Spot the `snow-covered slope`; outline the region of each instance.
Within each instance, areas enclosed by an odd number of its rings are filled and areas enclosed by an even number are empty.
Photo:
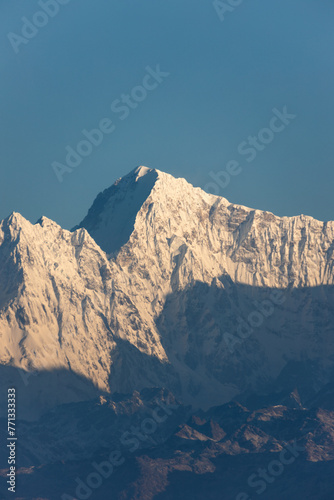
[[[109,391],[110,385],[121,386],[115,381],[109,381],[112,353],[117,346],[117,341],[130,337],[134,350],[139,344],[148,357],[157,356],[162,360],[167,359],[158,341],[158,335],[152,321],[150,326],[140,315],[125,292],[127,283],[116,263],[110,262],[84,228],[72,233],[62,229],[55,223],[43,217],[35,226],[31,224],[18,214],[13,214],[0,224],[0,285],[1,289],[0,332],[0,367],[2,382],[22,384],[21,409],[25,401],[29,407],[28,413],[48,408],[56,404],[94,397],[97,391]]]
[[[120,253],[118,261],[123,261],[129,251],[147,252],[146,259],[153,259],[159,267],[155,275],[159,276],[163,270],[175,270],[172,283],[182,286],[182,277],[176,272],[187,267],[189,275],[187,279],[207,281],[226,272],[235,282],[255,286],[283,287],[292,284],[296,286],[313,286],[333,283],[334,222],[323,223],[305,215],[294,217],[277,217],[270,213],[231,204],[224,198],[208,194],[181,179],[177,179],[168,174],[140,166],[97,197],[87,216],[78,227],[84,227],[106,253]],[[180,262],[181,266],[175,263],[176,256]]]
[[[330,379],[334,366],[334,304],[333,281],[334,222],[323,223],[305,216],[279,218],[270,213],[231,204],[224,198],[208,194],[184,181],[157,170],[139,167],[99,195],[82,223],[72,232],[62,230],[57,224],[44,218],[33,226],[17,213],[2,222],[0,228],[0,358],[4,376],[15,378],[13,367],[42,372],[26,382],[26,392],[34,391],[37,409],[41,411],[57,403],[89,398],[98,391],[129,391],[147,386],[166,386],[188,403],[204,407],[222,403],[243,392],[274,390],[298,383],[309,396]],[[57,390],[48,390],[46,383],[56,373]]]

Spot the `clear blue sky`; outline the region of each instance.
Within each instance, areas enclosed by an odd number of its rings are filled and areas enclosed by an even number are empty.
[[[21,34],[24,16],[30,20],[40,8],[37,1],[16,0],[0,3],[1,65],[0,89],[1,149],[0,220],[16,210],[34,223],[43,214],[69,229],[83,218],[96,195],[138,165],[146,165],[183,177],[196,186],[204,187],[212,180],[209,173],[223,171],[229,159],[239,160],[243,170],[219,193],[233,202],[283,215],[307,214],[322,220],[334,219],[333,185],[334,87],[333,49],[334,45],[334,4],[332,0],[245,0],[221,22],[210,0],[71,0],[26,44],[20,43],[16,55],[7,36],[9,32]],[[63,183],[59,183],[51,166],[54,161],[64,162],[66,145],[74,147],[83,139],[82,130],[95,128],[103,117],[113,119],[116,129],[71,173],[64,175]],[[296,118],[249,162],[238,153],[238,145],[270,123],[273,108],[283,109],[284,104]],[[148,65],[154,68],[159,65],[169,76],[123,120],[109,108],[111,103],[142,83]]]

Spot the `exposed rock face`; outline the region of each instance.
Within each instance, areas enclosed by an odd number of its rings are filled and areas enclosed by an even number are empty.
[[[205,408],[228,401],[237,395],[298,389],[301,399],[310,398],[331,379],[334,366],[334,293],[333,282],[334,222],[323,223],[306,216],[287,218],[229,203],[226,199],[208,194],[186,182],[156,170],[139,167],[98,196],[87,216],[72,233],[44,217],[34,226],[16,213],[0,223],[0,365],[2,381],[22,385],[21,417],[33,418],[60,403],[85,400],[115,391],[130,392],[147,387],[166,387],[187,404]]]
[[[100,400],[66,405],[50,412],[37,422],[20,423],[20,467],[18,471],[20,498],[24,500],[80,498],[91,494],[93,499],[138,500],[210,499],[247,500],[259,497],[266,499],[309,500],[333,498],[334,444],[334,412],[315,408],[292,408],[280,404],[252,410],[235,402],[215,407],[206,412],[200,411],[188,416],[186,410],[166,391],[147,389],[132,395],[115,395],[113,399],[107,397]],[[159,407],[159,421],[154,427],[146,425]],[[117,465],[111,469],[110,462],[116,451]],[[6,471],[0,471],[0,478],[5,478]],[[98,479],[90,481],[92,474]]]

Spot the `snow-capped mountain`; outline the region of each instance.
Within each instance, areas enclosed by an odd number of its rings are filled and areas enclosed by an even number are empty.
[[[334,222],[323,223],[305,216],[279,218],[270,213],[231,204],[224,198],[212,195],[158,170],[139,167],[97,197],[85,219],[70,233],[44,217],[33,226],[19,214],[13,214],[0,224],[0,364],[2,379],[23,385],[21,410],[25,417],[34,417],[57,404],[88,399],[104,393],[129,392],[147,387],[166,387],[187,404],[205,408],[228,401],[237,395],[293,389],[298,386],[301,397],[310,398],[331,379],[334,366],[334,303],[333,282]]]

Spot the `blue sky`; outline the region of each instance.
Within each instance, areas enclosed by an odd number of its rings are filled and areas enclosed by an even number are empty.
[[[97,194],[138,165],[146,165],[185,178],[195,186],[206,187],[212,180],[211,171],[216,175],[224,170],[230,160],[237,160],[243,171],[225,187],[218,186],[219,194],[233,202],[283,215],[307,214],[322,220],[334,220],[333,186],[334,82],[333,52],[334,42],[333,18],[334,8],[333,0],[269,0],[245,0],[221,21],[210,0],[96,0],[71,0],[59,7],[59,12],[26,43],[20,43],[15,52],[8,37],[9,32],[21,35],[24,16],[30,21],[41,8],[36,0],[0,3],[1,66],[0,90],[1,152],[0,220],[16,210],[34,223],[43,214],[69,229],[83,218]],[[70,173],[63,174],[63,182],[59,182],[52,167],[54,161],[65,163],[66,146],[76,147],[83,139],[82,130],[95,128],[104,117],[113,120],[115,129]],[[274,109],[282,110],[284,106],[296,117],[259,152],[251,163],[238,152],[239,145],[269,125]],[[157,65],[169,75],[136,106],[124,120],[110,109],[111,104],[141,84],[149,66],[154,69]]]

